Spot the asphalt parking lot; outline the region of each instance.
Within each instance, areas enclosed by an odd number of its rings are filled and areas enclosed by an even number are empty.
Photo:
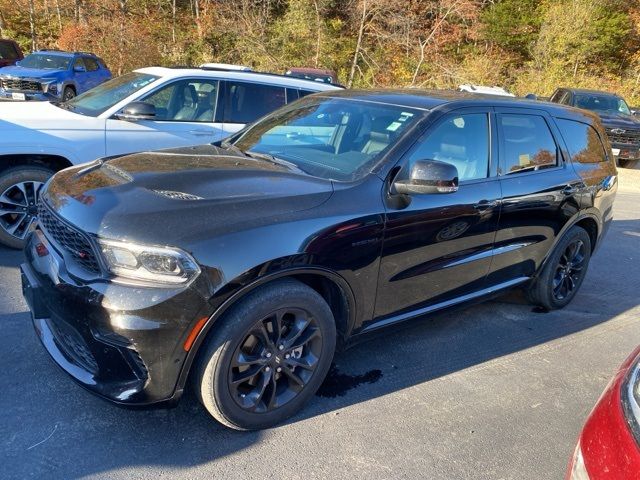
[[[22,253],[0,248],[0,353],[4,363],[0,375],[0,478],[169,478],[176,479],[225,478],[298,478],[561,479],[581,425],[617,367],[640,341],[640,188],[627,188],[624,181],[615,206],[615,221],[603,246],[593,259],[584,286],[575,301],[563,311],[539,314],[516,293],[461,311],[445,314],[362,344],[340,355],[330,378],[313,402],[288,424],[268,431],[249,433],[232,432],[213,422],[189,393],[175,409],[138,411],[117,408],[80,389],[53,364],[36,340],[20,290],[18,269]]]

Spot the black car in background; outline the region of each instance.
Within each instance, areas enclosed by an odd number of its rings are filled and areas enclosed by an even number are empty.
[[[0,68],[8,66],[13,65],[19,60],[23,59],[23,54],[19,46],[15,41],[7,39],[0,39]]]
[[[618,95],[599,91],[564,88],[558,88],[550,98],[551,102],[572,106],[592,111],[599,116],[605,128],[618,164],[623,167],[634,168],[640,163],[640,118],[634,114],[624,99]]]
[[[336,351],[363,336],[450,307],[491,296],[513,287],[523,287],[532,303],[548,309],[562,308],[574,298],[585,276],[591,255],[601,243],[611,221],[618,174],[598,118],[590,112],[508,98],[412,91],[332,91],[307,97],[283,108],[218,144],[109,158],[62,170],[44,188],[39,209],[40,227],[28,236],[22,273],[23,291],[31,310],[36,332],[53,359],[83,387],[121,405],[145,405],[178,400],[189,379],[212,417],[235,429],[258,429],[275,425],[297,412],[322,383]]]

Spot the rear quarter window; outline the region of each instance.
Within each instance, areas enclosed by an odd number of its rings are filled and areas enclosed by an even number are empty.
[[[574,162],[589,164],[608,161],[605,148],[600,137],[595,129],[591,126],[581,122],[565,119],[556,119],[556,122],[565,141],[571,157]]]

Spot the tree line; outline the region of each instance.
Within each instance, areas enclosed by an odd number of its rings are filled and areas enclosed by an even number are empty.
[[[190,66],[212,61],[248,65],[258,70],[281,72],[292,66],[325,67],[336,71],[343,84],[356,87],[454,88],[463,82],[502,86],[520,95],[531,93],[547,96],[559,85],[603,89],[620,93],[634,103],[640,103],[640,0],[0,0],[0,36],[16,39],[26,51],[51,48],[91,51],[103,57],[116,75],[147,65]]]

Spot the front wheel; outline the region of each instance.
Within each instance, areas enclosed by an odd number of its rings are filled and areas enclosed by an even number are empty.
[[[64,91],[63,92],[63,101],[65,102],[70,100],[76,96],[76,94],[75,90],[71,87],[65,87]]]
[[[312,397],[323,381],[330,367],[335,350],[336,334],[334,318],[328,305],[318,293],[295,279],[278,280],[253,292],[226,313],[200,354],[196,377],[196,387],[203,405],[216,420],[229,427],[240,430],[254,430],[272,427],[293,415]]]
[[[591,255],[591,240],[589,234],[582,228],[578,226],[572,226],[556,246],[539,276],[535,279],[526,292],[530,302],[550,310],[562,308],[571,302],[578,291],[586,275]]]
[[[6,246],[17,249],[23,248],[26,235],[35,227],[37,220],[37,204],[42,187],[54,172],[45,168],[35,167],[16,167],[3,171],[0,175],[0,243]]]

